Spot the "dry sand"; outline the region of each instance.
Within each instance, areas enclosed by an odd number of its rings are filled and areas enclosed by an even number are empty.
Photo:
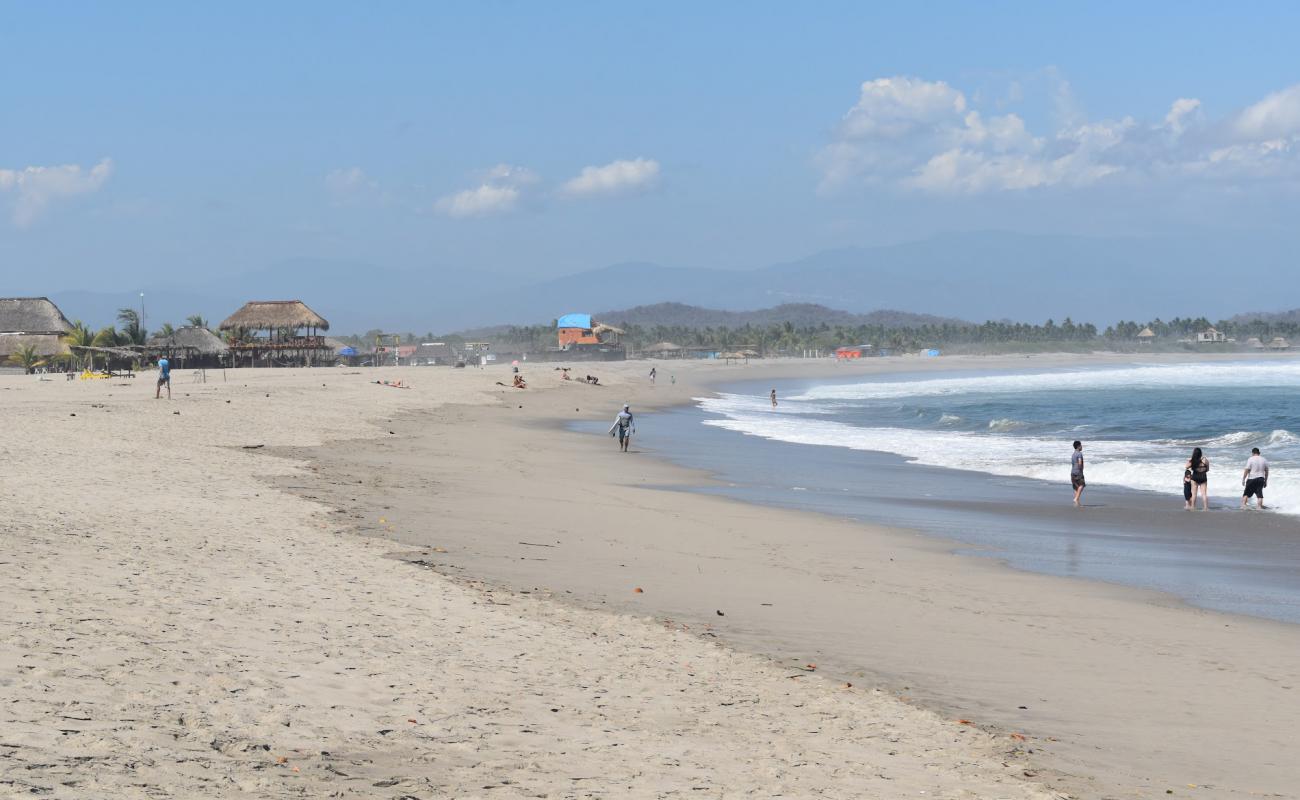
[[[309,460],[270,457],[266,451],[361,437],[400,451],[395,419],[452,404],[494,405],[501,414],[549,392],[492,393],[505,371],[317,369],[213,371],[203,385],[176,371],[173,401],[155,401],[149,374],[133,381],[43,382],[24,376],[1,376],[0,497],[0,795],[69,798],[212,797],[690,797],[759,796],[1046,798],[1056,794],[1026,778],[1026,743],[960,723],[890,696],[717,645],[709,636],[649,617],[589,610],[446,578],[414,561],[436,564],[440,553],[417,557],[386,539],[357,536],[354,521],[331,504],[390,491],[447,495],[529,480],[516,427],[480,422],[472,432],[485,459],[443,461],[433,483],[382,466],[352,486],[322,481]],[[423,529],[532,539],[578,524],[600,486],[576,483],[568,508],[534,507],[524,499],[509,510],[419,521]],[[384,508],[360,509],[375,534],[400,535]],[[420,442],[467,435],[451,425],[434,426]],[[376,386],[376,377],[412,380],[411,391]],[[573,385],[550,389],[567,404]],[[717,520],[717,536],[732,536],[726,520]],[[498,496],[481,490],[478,509]],[[612,371],[639,374],[639,364]],[[727,547],[747,547],[741,534]]]
[[[358,533],[394,538],[420,550],[414,556],[449,574],[491,579],[500,586],[573,600],[580,605],[670,619],[786,666],[818,662],[819,672],[915,699],[951,719],[966,718],[1001,734],[1024,734],[1030,771],[1049,785],[1083,797],[1166,797],[1168,792],[1212,798],[1300,797],[1300,767],[1290,753],[1300,726],[1300,627],[1195,610],[1155,592],[1014,572],[988,560],[951,555],[951,544],[915,534],[673,491],[708,479],[654,460],[654,422],[645,416],[634,454],[618,454],[609,439],[558,432],[558,420],[608,420],[625,398],[643,407],[681,401],[700,391],[700,380],[780,374],[843,374],[846,368],[789,363],[713,369],[696,364],[660,364],[660,384],[649,387],[644,363],[600,368],[610,387],[562,383],[547,369],[529,369],[534,386],[547,391],[497,391],[501,404],[451,407],[416,413],[394,424],[395,438],[332,447],[310,454],[321,471],[305,492],[327,497],[346,485],[360,489],[333,498]],[[856,372],[1132,362],[1132,356],[873,361],[851,368]],[[392,531],[369,512],[381,503]]]

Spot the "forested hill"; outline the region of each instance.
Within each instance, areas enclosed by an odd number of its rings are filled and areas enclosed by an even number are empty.
[[[767,327],[788,323],[797,328],[809,328],[823,325],[849,327],[913,328],[927,326],[967,326],[973,323],[944,317],[891,310],[878,310],[862,314],[833,309],[817,304],[783,304],[772,308],[750,311],[727,311],[669,302],[640,306],[620,311],[610,311],[594,315],[598,321],[617,326],[685,328],[720,328]]]

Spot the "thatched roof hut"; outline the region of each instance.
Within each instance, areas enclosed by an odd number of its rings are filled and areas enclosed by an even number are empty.
[[[190,355],[203,356],[221,356],[228,352],[229,348],[221,339],[205,327],[185,326],[175,330],[169,335],[156,335],[149,340],[150,348],[166,349],[185,352]]]
[[[278,301],[250,301],[220,324],[219,330],[247,329],[252,330],[269,330],[286,328],[295,330],[309,328],[325,331],[329,329],[329,323],[299,300],[282,300]]]
[[[45,297],[0,298],[0,362],[27,345],[34,346],[38,355],[45,357],[67,353],[67,348],[61,338],[73,328],[71,324],[55,304]]]
[[[643,349],[645,353],[664,353],[677,352],[682,349],[680,346],[670,342],[665,341],[650,345]]]

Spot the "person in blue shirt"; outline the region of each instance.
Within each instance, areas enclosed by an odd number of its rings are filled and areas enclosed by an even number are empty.
[[[166,386],[168,393],[168,398],[171,399],[170,376],[170,365],[168,359],[162,357],[158,362],[159,375],[156,386],[156,392],[155,399],[159,399],[164,385]]]

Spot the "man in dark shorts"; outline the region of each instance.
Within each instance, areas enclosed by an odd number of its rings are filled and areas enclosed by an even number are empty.
[[[169,359],[162,358],[158,361],[159,375],[156,386],[156,392],[155,399],[159,399],[163,387],[166,386],[168,394],[168,398],[171,399],[170,376],[170,368]]]
[[[1073,444],[1073,452],[1071,458],[1071,482],[1074,493],[1073,504],[1079,506],[1082,492],[1086,486],[1084,475],[1084,460],[1081,441],[1075,440]]]
[[[1252,449],[1252,454],[1246,463],[1243,473],[1243,485],[1244,489],[1241,505],[1243,509],[1247,507],[1249,498],[1253,496],[1257,497],[1257,508],[1261,510],[1265,509],[1264,502],[1264,490],[1266,486],[1269,473],[1269,464],[1261,455],[1258,447]]]

